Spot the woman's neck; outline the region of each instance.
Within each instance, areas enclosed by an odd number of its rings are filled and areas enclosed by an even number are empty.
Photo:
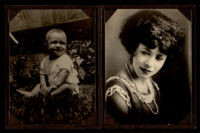
[[[129,74],[129,80],[135,84],[139,92],[140,91],[142,93],[147,94],[145,93],[149,93],[149,89],[148,88],[147,83],[149,79],[142,78],[137,76],[137,75],[134,70],[133,66],[129,63],[127,65],[127,70]]]
[[[146,82],[147,82],[144,78],[144,80],[139,78],[134,80],[138,90],[139,91],[144,94],[146,94],[150,93],[148,86]]]

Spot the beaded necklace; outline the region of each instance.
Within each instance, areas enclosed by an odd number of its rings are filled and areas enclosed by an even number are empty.
[[[134,80],[134,79],[131,74],[127,65],[126,66],[127,70],[135,86],[135,87],[139,93],[140,97],[142,98],[142,102],[145,103],[152,113],[156,115],[156,113],[157,115],[159,111],[158,106],[155,100],[155,98],[153,98],[153,103],[155,104],[156,110],[157,111],[153,111],[153,110],[150,106],[146,101],[145,99],[144,101],[144,96],[139,90]],[[154,94],[153,90],[152,92],[153,89],[152,88],[150,89],[149,85],[146,83],[147,86],[150,91],[151,94]]]

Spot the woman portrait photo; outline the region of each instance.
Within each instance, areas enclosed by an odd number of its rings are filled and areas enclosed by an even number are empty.
[[[105,107],[105,124],[166,124],[189,123],[191,118],[190,95],[190,86],[189,88],[190,78],[191,61],[190,52],[191,27],[190,17],[186,17],[177,9],[127,9],[117,9],[107,21],[105,25]],[[113,11],[109,9],[105,11],[105,15],[108,19],[106,15]]]

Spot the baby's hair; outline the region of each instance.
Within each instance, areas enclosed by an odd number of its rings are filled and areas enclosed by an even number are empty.
[[[52,28],[54,29],[51,29],[46,33],[45,40],[47,43],[49,35],[54,32],[59,33],[61,33],[65,35],[65,37],[67,42],[67,37],[65,32],[63,30],[56,28]]]
[[[176,57],[175,54],[181,53],[182,49],[182,45],[184,44],[185,38],[185,31],[175,22],[171,19],[160,12],[159,11],[151,10],[144,10],[136,13],[129,17],[128,18],[124,24],[122,28],[121,32],[119,36],[121,42],[124,46],[129,54],[133,56],[134,53],[140,43],[142,43],[148,47],[154,49],[152,48],[158,47],[160,51],[161,52],[165,54],[169,57]]]

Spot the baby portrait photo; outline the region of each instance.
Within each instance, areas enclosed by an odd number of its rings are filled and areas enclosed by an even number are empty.
[[[150,125],[149,127],[154,127],[154,125],[159,124],[158,128],[164,127],[177,126],[175,125],[187,126],[192,124],[192,109],[191,100],[192,96],[191,79],[192,60],[191,53],[192,40],[191,33],[192,26],[191,15],[191,10],[167,9],[116,9],[108,8],[104,10],[105,26],[105,109],[104,122],[107,127],[115,128],[121,125],[130,125],[130,127],[144,127]]]
[[[95,63],[96,59],[95,38],[95,27],[94,22],[95,14],[95,10],[89,9],[38,9],[9,8],[8,12],[9,34],[8,38],[9,52],[9,74],[8,107],[8,127],[13,128],[32,128],[32,125],[45,125],[48,129],[48,124],[55,125],[49,127],[53,128],[59,125],[65,126],[76,125],[90,126],[96,124],[96,93],[95,76],[96,70]]]

